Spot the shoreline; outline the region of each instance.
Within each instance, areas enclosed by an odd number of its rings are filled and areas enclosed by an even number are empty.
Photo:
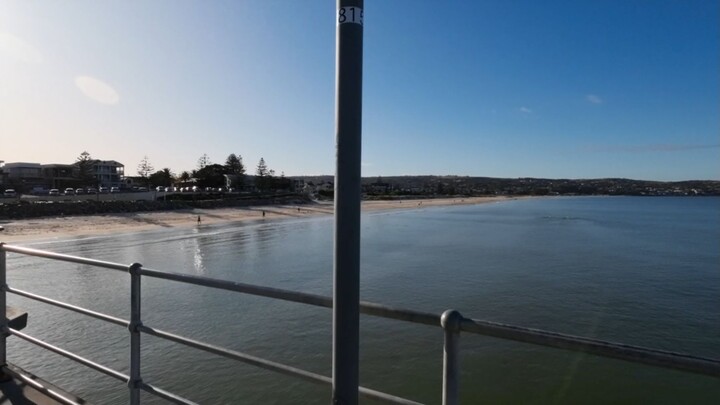
[[[253,206],[235,208],[195,209],[130,213],[52,217],[4,221],[0,223],[5,228],[0,235],[0,242],[11,243],[37,241],[77,236],[93,236],[168,228],[183,228],[213,224],[238,223],[251,220],[275,220],[285,218],[296,218],[326,216],[332,215],[334,210],[333,201],[300,205],[275,205]],[[462,205],[474,205],[530,198],[534,197],[492,197],[449,198],[406,200],[378,200],[362,201],[362,212],[405,210]]]

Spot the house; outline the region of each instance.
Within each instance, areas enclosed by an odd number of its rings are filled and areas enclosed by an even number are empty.
[[[42,179],[42,175],[41,166],[39,163],[17,162],[13,163],[6,163],[3,168],[4,173],[7,175],[8,179],[24,179],[22,180]]]
[[[20,162],[14,162],[12,163],[5,163],[3,167],[3,183],[21,191],[28,190],[39,187],[43,187],[45,183],[42,173],[41,166],[39,163]]]
[[[92,174],[99,186],[112,187],[121,187],[124,176],[124,165],[116,161],[112,160],[105,161],[101,160],[92,160]]]
[[[62,189],[75,186],[77,182],[77,166],[70,164],[45,164],[41,165],[41,174],[45,180],[45,187],[52,188]]]
[[[20,190],[41,190],[53,188],[57,188],[94,186],[119,187],[124,176],[124,165],[114,160],[105,161],[99,160],[92,160],[90,174],[96,184],[87,184],[79,178],[79,167],[77,163],[71,164],[45,164],[26,162],[19,162],[5,163],[2,167],[0,178],[3,184],[9,185]]]

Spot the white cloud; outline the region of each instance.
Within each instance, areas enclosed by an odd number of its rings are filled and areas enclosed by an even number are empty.
[[[104,104],[113,105],[119,103],[119,95],[113,87],[98,79],[87,76],[79,76],[75,78],[75,84],[84,95],[97,102]]]
[[[43,62],[43,58],[40,52],[36,48],[12,34],[0,33],[0,55],[6,55],[16,60],[27,63],[33,63],[35,64]]]
[[[602,104],[603,102],[603,100],[598,96],[594,94],[589,94],[585,96],[585,99],[589,102],[595,104]]]
[[[519,111],[526,114],[530,114],[534,112],[532,110],[524,106],[519,108]]]

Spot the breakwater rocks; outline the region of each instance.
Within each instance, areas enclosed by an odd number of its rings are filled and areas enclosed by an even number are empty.
[[[154,201],[139,200],[135,201],[94,201],[90,200],[82,201],[21,201],[17,203],[0,204],[0,219],[21,219],[64,216],[77,216],[113,213],[127,213],[157,211],[164,211],[199,208],[204,209],[266,205],[300,205],[310,203],[310,199],[302,196],[292,195],[284,195],[282,196],[245,197],[237,198],[209,199]]]

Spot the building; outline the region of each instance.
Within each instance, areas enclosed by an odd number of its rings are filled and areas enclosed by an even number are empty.
[[[4,186],[10,187],[20,191],[25,190],[30,190],[43,187],[45,183],[42,173],[41,166],[39,163],[22,162],[14,162],[12,163],[5,163],[3,167],[3,180]]]
[[[70,164],[45,164],[41,166],[42,175],[45,180],[45,186],[52,188],[62,189],[75,186],[77,182],[77,166]]]
[[[0,169],[0,183],[5,187],[14,188],[22,192],[42,192],[52,188],[67,188],[104,186],[109,187],[120,187],[124,177],[124,165],[114,160],[105,161],[99,160],[92,160],[90,174],[93,180],[89,181],[80,179],[80,170],[78,164],[46,164],[22,162],[5,163]]]
[[[99,160],[92,160],[92,174],[95,179],[98,186],[113,187],[121,187],[122,185],[124,174],[124,165],[116,161],[112,160],[105,161]]]
[[[19,162],[13,163],[6,163],[3,167],[3,172],[7,175],[8,179],[23,179],[27,180],[34,179],[42,179],[41,165],[39,163]]]

